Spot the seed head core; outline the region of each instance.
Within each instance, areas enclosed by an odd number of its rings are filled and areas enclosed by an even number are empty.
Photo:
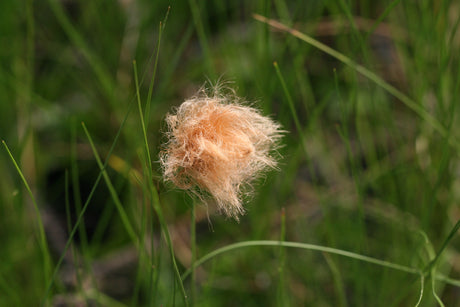
[[[277,163],[275,150],[283,132],[278,124],[271,119],[260,114],[257,109],[242,104],[233,94],[231,97],[215,94],[212,98],[203,93],[183,102],[174,112],[166,116],[166,121],[168,128],[166,135],[168,139],[160,156],[165,180],[173,183],[179,188],[193,192],[203,199],[206,193],[213,197],[219,209],[228,216],[238,220],[238,216],[245,211],[242,205],[242,195],[248,193],[247,188],[254,179],[260,176],[263,172],[276,167]]]

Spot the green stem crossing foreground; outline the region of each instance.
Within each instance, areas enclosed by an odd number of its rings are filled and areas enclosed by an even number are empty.
[[[232,244],[223,247],[215,250],[209,253],[196,261],[193,266],[183,273],[181,277],[183,281],[191,274],[192,270],[215,257],[226,252],[247,247],[265,246],[278,247],[282,246],[284,247],[297,248],[328,253],[338,255],[373,264],[403,272],[419,275],[423,278],[425,275],[423,270],[390,262],[359,254],[334,248],[311,244],[296,242],[268,240],[255,240],[253,241],[245,241]],[[439,280],[454,286],[460,287],[460,281],[451,279],[441,275],[435,275],[434,279]]]
[[[418,269],[394,263],[351,252],[323,246],[305,243],[284,241],[284,242],[272,240],[256,240],[252,241],[244,241],[222,247],[209,253],[194,263],[193,268],[197,267],[218,255],[229,251],[247,247],[262,246],[287,247],[304,249],[324,252],[339,255],[374,264],[412,274],[416,274],[420,275],[422,271]],[[189,268],[182,276],[182,280],[184,280],[191,274],[192,268]]]

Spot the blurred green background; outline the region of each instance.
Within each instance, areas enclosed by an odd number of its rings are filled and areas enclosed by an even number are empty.
[[[184,300],[171,256],[172,249],[180,275],[190,268],[194,251],[198,259],[221,247],[247,240],[279,240],[315,244],[376,258],[423,271],[442,249],[435,270],[427,270],[423,280],[416,274],[329,253],[276,246],[252,246],[224,252],[196,268],[193,284],[189,275],[182,283],[191,306],[417,306],[460,306],[460,241],[457,234],[448,236],[460,217],[459,113],[460,91],[460,1],[350,1],[342,0],[310,1],[264,0],[253,1],[41,0],[4,0],[0,2],[0,137],[4,141],[0,155],[0,306],[185,306]],[[272,171],[254,184],[254,195],[245,199],[246,214],[237,222],[218,214],[213,205],[196,204],[196,245],[191,238],[191,197],[162,181],[159,159],[167,112],[197,92],[205,83],[216,84],[220,80],[235,90],[237,94],[281,123],[285,130],[279,171]],[[253,13],[274,19],[340,52],[337,59],[293,35],[254,19]],[[379,76],[374,81],[364,76],[341,55]],[[136,97],[134,59],[136,63],[140,96],[146,139]],[[34,196],[33,202],[6,148],[10,150]],[[103,177],[88,135],[106,167]]]

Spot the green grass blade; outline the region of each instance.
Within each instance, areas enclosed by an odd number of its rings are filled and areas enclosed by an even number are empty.
[[[68,249],[77,230],[89,205],[102,177],[102,171],[100,171],[86,200],[83,206],[75,224],[70,233],[68,239],[60,257],[57,262],[50,281],[49,282],[42,303],[44,305],[47,297],[51,289],[60,267],[63,261]],[[131,103],[121,124],[118,130],[111,147],[108,152],[103,168],[106,168],[110,157],[117,143],[122,130],[125,124],[132,107],[134,103]]]
[[[355,38],[358,46],[356,46],[355,51],[359,48],[362,53],[362,54],[366,61],[365,61],[367,64],[368,55],[368,51],[365,47],[365,45],[363,37],[359,31],[354,16],[353,16],[349,6],[344,0],[338,0],[338,4],[341,10],[344,12],[347,19],[350,24],[351,28],[351,33]]]
[[[339,249],[306,243],[292,242],[287,241],[283,242],[271,240],[256,240],[252,241],[244,241],[228,245],[211,252],[196,261],[195,267],[199,266],[209,260],[219,255],[229,251],[247,247],[264,246],[269,246],[278,247],[280,246],[303,249],[314,251],[318,251],[326,253],[334,254],[377,265],[395,270],[412,274],[419,274],[422,272],[418,269],[398,264],[363,255]],[[189,269],[181,276],[184,281],[191,273],[191,269]]]
[[[70,233],[72,229],[71,214],[70,210],[69,191],[69,177],[67,169],[65,172],[64,186],[65,192],[64,190],[65,195],[64,200],[66,216],[67,228],[68,233]],[[82,281],[81,274],[81,270],[76,270],[76,274],[75,275],[76,279],[76,283],[79,291],[81,290]],[[77,261],[78,257],[77,252],[73,244],[70,248],[71,250],[72,257]],[[81,224],[79,225],[83,225],[83,220]],[[83,227],[79,227],[80,230]]]
[[[152,192],[153,202],[153,206],[156,213],[157,213],[159,222],[168,247],[173,265],[173,269],[174,271],[176,280],[179,284],[183,300],[186,306],[188,306],[188,301],[187,296],[179,270],[177,264],[175,257],[175,254],[171,238],[165,218],[164,218],[159,199],[158,191],[153,187]]]
[[[2,140],[2,143],[17,171],[31,199],[34,206],[35,212],[37,219],[38,227],[39,235],[38,233],[39,245],[42,253],[44,264],[44,269],[45,283],[48,284],[49,282],[49,275],[51,271],[51,261],[50,252],[48,246],[45,232],[41,215],[40,210],[32,191],[30,187],[19,166],[13,156],[9,148],[4,140]]]
[[[277,294],[278,306],[285,306],[289,305],[288,302],[288,297],[286,291],[286,275],[285,271],[286,259],[286,251],[284,246],[281,243],[279,246],[279,261],[278,270],[279,280],[277,290]],[[280,236],[280,243],[286,241],[286,216],[285,209],[284,206],[281,210],[280,223],[281,223]]]
[[[72,24],[69,18],[66,14],[62,7],[61,1],[53,0],[48,0],[49,6],[50,6],[58,21],[64,31],[75,46],[79,48],[79,50],[82,54],[85,59],[89,64],[100,81],[105,93],[106,97],[113,97],[113,81],[110,76],[105,67],[101,64],[102,62],[93,54],[81,35],[79,34],[77,30]]]
[[[77,216],[80,214],[82,206],[80,183],[79,182],[79,172],[77,158],[77,134],[76,130],[77,125],[74,118],[72,118],[71,123],[71,137],[70,154],[71,174],[73,197]],[[83,219],[80,224],[79,230],[79,234],[82,247],[83,250],[87,249],[88,245],[88,240],[85,226],[85,222]]]
[[[175,258],[174,250],[166,221],[164,218],[160,204],[158,193],[156,189],[153,184],[152,163],[144,118],[141,102],[136,62],[134,60],[133,64],[135,81],[137,102],[139,115],[143,134],[144,149],[147,159],[147,180],[150,194],[151,194],[152,203],[153,207],[157,214],[160,224],[161,228],[166,239],[166,242],[169,248],[171,256],[176,279],[179,284],[183,300],[186,306],[188,306],[188,302],[187,297],[185,290]]]
[[[390,4],[390,5],[386,7],[384,11],[377,19],[373,24],[371,28],[368,31],[365,37],[365,41],[368,41],[369,38],[374,32],[379,25],[389,14],[392,10],[401,0],[393,0]]]
[[[213,57],[212,57],[204,26],[202,20],[203,20],[200,14],[200,9],[199,5],[196,0],[189,0],[189,4],[197,33],[201,46],[203,50],[203,56],[208,73],[212,75],[210,76],[214,78],[215,72],[212,62]]]
[[[191,264],[191,294],[190,305],[193,307],[196,301],[196,280],[194,263],[196,262],[196,205],[195,200],[192,196],[191,220],[190,222],[191,240],[190,245],[191,243],[191,257],[192,255]]]
[[[152,164],[150,153],[147,136],[145,123],[144,116],[142,109],[140,94],[138,77],[137,70],[137,66],[136,61],[133,61],[133,65],[135,81],[136,92],[137,102],[142,131],[143,135],[143,139],[145,146],[145,152],[147,156],[147,162],[149,167],[149,171],[151,172]]]
[[[426,111],[425,109],[403,93],[385,81],[377,75],[363,66],[358,64],[348,57],[328,46],[299,31],[291,28],[275,20],[267,18],[258,14],[254,14],[253,17],[257,20],[267,24],[275,28],[288,33],[294,36],[335,58],[369,79],[402,102],[430,125],[442,136],[448,138],[450,144],[455,147],[457,151],[460,151],[460,143],[448,134],[448,132],[440,122]]]
[[[416,307],[418,307],[420,304],[422,300],[424,292],[424,282],[425,278],[423,274],[420,274],[420,280],[421,284],[420,286],[421,288],[419,298],[415,306]]]
[[[305,153],[308,158],[308,152],[305,135],[304,136],[304,131],[300,123],[292,98],[288,89],[285,81],[282,75],[277,62],[274,62],[273,65],[275,69],[276,73],[281,84],[287,101],[297,130],[300,136],[301,140]]]
[[[67,241],[61,256],[57,262],[50,281],[47,287],[43,300],[42,305],[44,305],[47,297],[50,291],[58,272],[60,267],[69,248],[72,242],[73,237],[78,229],[81,222],[88,206],[100,181],[102,177],[102,171],[97,178],[92,189],[89,194],[87,199],[73,228],[69,235],[69,239]]]
[[[85,125],[82,121],[82,126],[87,137],[91,147],[97,163],[102,173],[104,179],[114,202],[126,231],[134,244],[139,247],[139,242],[137,236],[131,223],[127,215],[112,183],[101,160],[90,134]]]
[[[435,278],[433,278],[431,279],[431,283],[432,291],[433,295],[438,303],[441,307],[445,307],[444,303],[442,301],[438,295],[437,294],[435,288]],[[435,267],[433,267],[432,272],[432,276],[435,276]]]
[[[154,65],[153,71],[147,97],[144,118],[148,119],[150,115],[150,108],[153,91],[156,75],[159,57],[161,43],[162,33],[169,15],[170,10],[169,6],[165,17],[162,23],[160,21],[158,38]],[[136,87],[138,87],[138,85],[136,82]]]
[[[443,244],[440,249],[436,254],[435,258],[428,264],[424,271],[427,272],[431,271],[432,268],[436,266],[437,262],[438,262],[441,255],[444,251],[447,246],[459,229],[460,227],[460,220],[458,220],[447,237],[444,241]]]
[[[172,55],[170,55],[168,65],[162,73],[162,82],[158,84],[158,92],[162,93],[165,89],[167,87],[171,84],[171,80],[174,76],[174,72],[178,67],[182,56],[191,38],[194,31],[192,22],[190,22],[187,27],[180,40],[177,44],[176,49]]]
[[[324,253],[323,254],[323,255],[327,263],[327,264],[331,271],[333,279],[335,290],[337,294],[338,299],[338,303],[337,306],[343,307],[347,307],[347,302],[345,292],[343,280],[339,269],[337,265],[333,259],[332,258],[330,254]]]
[[[29,109],[32,101],[32,95],[34,84],[34,77],[35,73],[34,69],[35,53],[35,22],[33,4],[33,0],[28,0],[26,4],[27,27],[26,48],[26,53],[27,69],[28,71],[26,75],[26,86],[24,87],[26,98],[26,108]]]
[[[436,280],[440,281],[453,286],[458,287],[460,288],[460,280],[453,279],[445,276],[441,274],[435,276]]]

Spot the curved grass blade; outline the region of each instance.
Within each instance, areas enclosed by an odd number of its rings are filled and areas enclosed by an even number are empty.
[[[39,245],[42,253],[44,264],[45,279],[45,283],[48,284],[49,280],[48,274],[51,272],[51,259],[49,250],[46,238],[46,236],[41,215],[40,210],[32,191],[30,187],[19,166],[13,156],[9,148],[4,140],[1,141],[6,150],[18,173],[31,199],[34,206],[35,212],[37,218],[39,234],[38,236],[39,240]]]
[[[424,292],[424,282],[425,278],[423,274],[421,272],[420,276],[421,286],[420,286],[421,288],[419,298],[415,306],[416,307],[418,307],[420,304],[422,300]]]
[[[373,72],[363,66],[358,64],[348,57],[332,48],[299,31],[289,27],[277,21],[257,14],[253,14],[254,19],[267,24],[274,28],[288,33],[296,37],[318,49],[335,58],[341,62],[372,81],[383,89],[402,102],[430,125],[442,136],[448,139],[449,143],[458,151],[460,151],[460,143],[450,135],[445,127],[440,122],[421,106],[412,99],[385,81]]]
[[[220,254],[233,250],[247,247],[262,246],[270,246],[277,247],[281,246],[286,247],[297,248],[339,255],[357,260],[382,266],[388,268],[412,274],[421,274],[420,270],[415,268],[402,265],[363,255],[351,252],[329,247],[305,243],[284,241],[284,242],[269,240],[256,240],[252,241],[245,241],[232,244],[223,247],[213,251],[204,256],[195,262],[194,267],[197,267]],[[184,281],[191,273],[191,267],[181,276]]]

